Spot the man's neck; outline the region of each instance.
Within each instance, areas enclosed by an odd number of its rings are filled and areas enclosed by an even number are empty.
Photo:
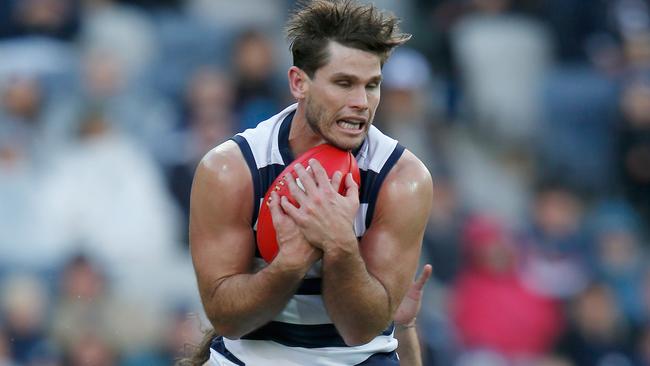
[[[299,103],[296,111],[293,117],[289,134],[289,145],[294,157],[298,157],[308,150],[325,142],[323,138],[315,132],[312,129],[307,122],[305,114],[305,110],[303,105]]]

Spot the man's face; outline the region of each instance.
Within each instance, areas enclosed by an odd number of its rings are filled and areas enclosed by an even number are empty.
[[[320,135],[329,143],[342,149],[351,150],[361,145],[373,120],[380,98],[381,66],[379,56],[372,53],[330,42],[328,49],[329,53],[329,62],[315,72],[314,77],[309,80],[309,88],[305,98],[306,119],[312,130]]]

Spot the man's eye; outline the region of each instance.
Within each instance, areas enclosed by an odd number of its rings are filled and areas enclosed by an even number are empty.
[[[349,87],[351,85],[350,82],[346,81],[337,81],[336,84],[342,87]]]

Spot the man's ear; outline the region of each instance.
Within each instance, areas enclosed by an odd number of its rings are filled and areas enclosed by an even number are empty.
[[[292,96],[298,100],[304,99],[309,88],[309,82],[310,80],[307,74],[301,69],[296,66],[291,66],[288,71],[289,86]]]

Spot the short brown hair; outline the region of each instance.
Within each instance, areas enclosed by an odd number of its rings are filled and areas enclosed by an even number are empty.
[[[308,2],[303,2],[303,6],[290,17],[287,26],[287,34],[293,58],[293,64],[303,70],[312,78],[316,71],[328,62],[327,46],[331,40],[346,46],[377,54],[380,58],[382,66],[394,48],[406,42],[411,38],[410,34],[401,33],[398,26],[400,20],[392,14],[380,11],[373,5],[358,4],[351,0],[315,0]]]

